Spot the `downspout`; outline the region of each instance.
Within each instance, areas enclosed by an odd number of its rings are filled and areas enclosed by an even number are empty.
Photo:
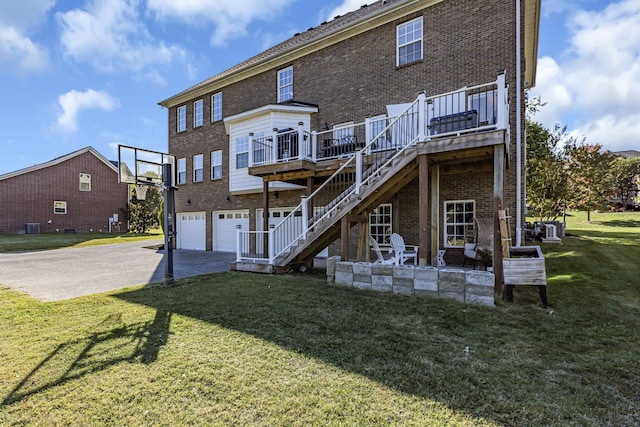
[[[516,191],[516,238],[515,247],[521,246],[522,218],[522,187],[522,135],[522,98],[521,53],[521,0],[516,0],[516,107]]]

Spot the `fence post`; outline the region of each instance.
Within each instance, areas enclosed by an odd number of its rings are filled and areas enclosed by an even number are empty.
[[[367,148],[367,154],[371,153],[371,149],[369,145],[372,141],[374,135],[372,135],[371,123],[372,121],[370,116],[366,116],[365,119],[365,145]]]
[[[272,137],[271,158],[271,164],[276,163],[278,160],[279,153],[278,150],[278,131],[277,127],[272,129],[272,134],[271,139]]]
[[[252,132],[250,133],[249,134],[249,143],[248,162],[248,166],[254,166],[254,133]]]
[[[360,188],[362,184],[362,174],[363,176],[362,166],[363,162],[362,161],[362,150],[358,151],[357,150],[355,157],[356,161],[355,180],[355,194],[360,194]]]
[[[316,130],[312,130],[311,135],[311,159],[315,162],[317,158],[317,132]]]
[[[268,236],[268,246],[269,264],[274,265],[275,263],[275,244],[274,231],[275,227],[274,223],[269,225]]]
[[[498,94],[497,97],[497,109],[498,107],[497,116],[497,124],[496,122],[497,129],[506,129],[508,121],[508,111],[507,107],[508,101],[508,97],[506,85],[506,71],[502,71],[498,76],[496,81]]]
[[[307,149],[304,139],[304,122],[300,121],[302,122],[298,122],[298,159],[299,159],[308,158]]]
[[[427,120],[426,114],[427,116],[426,109],[426,92],[421,92],[418,96],[417,103],[418,101],[418,139],[420,142],[426,140],[426,126]]]
[[[308,231],[308,224],[309,218],[308,209],[307,196],[302,194],[301,198],[301,202],[302,224],[302,238],[305,239]]]
[[[236,261],[240,262],[242,257],[241,236],[241,225],[236,225],[236,254],[237,256]]]

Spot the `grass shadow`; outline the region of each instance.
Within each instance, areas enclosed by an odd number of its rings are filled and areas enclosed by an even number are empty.
[[[60,344],[51,352],[17,384],[1,402],[0,406],[6,406],[68,381],[106,369],[114,365],[124,362],[139,361],[146,364],[154,362],[157,358],[159,350],[167,343],[171,318],[171,312],[157,310],[153,321],[136,323],[125,325],[121,323],[119,315],[112,315],[96,326],[96,330],[83,338]]]

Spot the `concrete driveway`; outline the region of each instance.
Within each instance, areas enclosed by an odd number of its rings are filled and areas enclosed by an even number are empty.
[[[56,301],[150,283],[161,282],[164,277],[164,252],[154,249],[162,244],[163,240],[150,240],[148,241],[80,248],[71,248],[42,251],[0,254],[0,284],[25,293],[42,301]],[[235,253],[174,250],[174,278],[182,278],[207,273],[228,271],[230,262],[235,260]]]

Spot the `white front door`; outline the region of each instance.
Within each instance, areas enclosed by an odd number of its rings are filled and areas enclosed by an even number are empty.
[[[237,210],[233,211],[213,211],[213,251],[236,252],[237,225],[241,226],[241,230],[249,230],[249,210]]]
[[[206,215],[203,211],[196,213],[177,213],[177,225],[176,230],[177,234],[176,239],[177,249],[206,250]]]

